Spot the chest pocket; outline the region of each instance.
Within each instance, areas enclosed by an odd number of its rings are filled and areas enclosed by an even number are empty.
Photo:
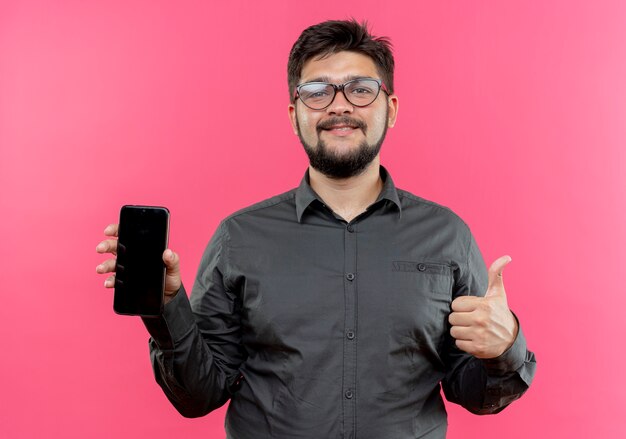
[[[450,297],[452,292],[452,270],[450,265],[436,262],[426,261],[417,262],[413,261],[393,261],[393,272],[405,273],[403,277],[410,277],[414,278],[414,284],[417,290],[422,293],[433,293]]]

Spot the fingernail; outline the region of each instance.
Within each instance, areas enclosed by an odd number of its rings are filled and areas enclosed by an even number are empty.
[[[101,268],[102,270],[102,265],[98,265],[96,268],[96,271],[99,272],[100,272]]]

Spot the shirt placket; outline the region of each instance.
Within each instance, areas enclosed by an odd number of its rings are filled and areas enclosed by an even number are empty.
[[[344,233],[344,295],[345,309],[344,332],[343,391],[342,396],[343,400],[344,426],[344,438],[355,439],[356,419],[356,392],[357,336],[357,287],[358,283],[357,262],[357,242],[356,223],[345,224]]]

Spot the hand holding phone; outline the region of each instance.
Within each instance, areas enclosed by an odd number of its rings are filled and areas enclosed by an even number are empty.
[[[113,288],[116,284],[116,265],[120,265],[118,262],[118,238],[120,227],[118,224],[111,224],[105,228],[104,234],[110,238],[99,243],[95,250],[102,254],[110,253],[113,257],[104,261],[96,267],[96,271],[101,274],[108,273],[114,273],[105,280],[104,285],[107,288]],[[163,295],[165,304],[172,300],[175,295],[181,287],[180,268],[180,261],[178,255],[170,249],[168,249],[160,253],[159,258],[165,266],[165,278]],[[134,310],[142,312],[123,312],[124,314],[151,315],[156,315],[153,308],[149,313],[144,313],[145,310]],[[163,236],[162,220],[160,225],[154,230],[157,235]],[[120,273],[121,278],[126,276],[122,273]],[[145,230],[141,233],[145,234],[149,232]],[[155,264],[154,257],[152,259],[153,266]],[[124,254],[120,258],[124,260]],[[132,310],[126,309],[126,311],[134,311]],[[144,208],[150,208],[145,205]]]

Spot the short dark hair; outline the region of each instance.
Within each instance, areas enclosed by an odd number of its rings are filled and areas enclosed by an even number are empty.
[[[367,27],[367,22],[358,23],[355,19],[349,20],[330,20],[309,27],[303,31],[291,50],[288,63],[288,83],[291,103],[294,102],[295,89],[300,79],[302,68],[307,61],[313,58],[323,58],[342,51],[349,51],[359,53],[370,57],[374,62],[383,82],[391,94],[394,89],[393,79],[394,71],[394,60],[391,48],[391,41],[386,37],[377,37],[370,34]]]

